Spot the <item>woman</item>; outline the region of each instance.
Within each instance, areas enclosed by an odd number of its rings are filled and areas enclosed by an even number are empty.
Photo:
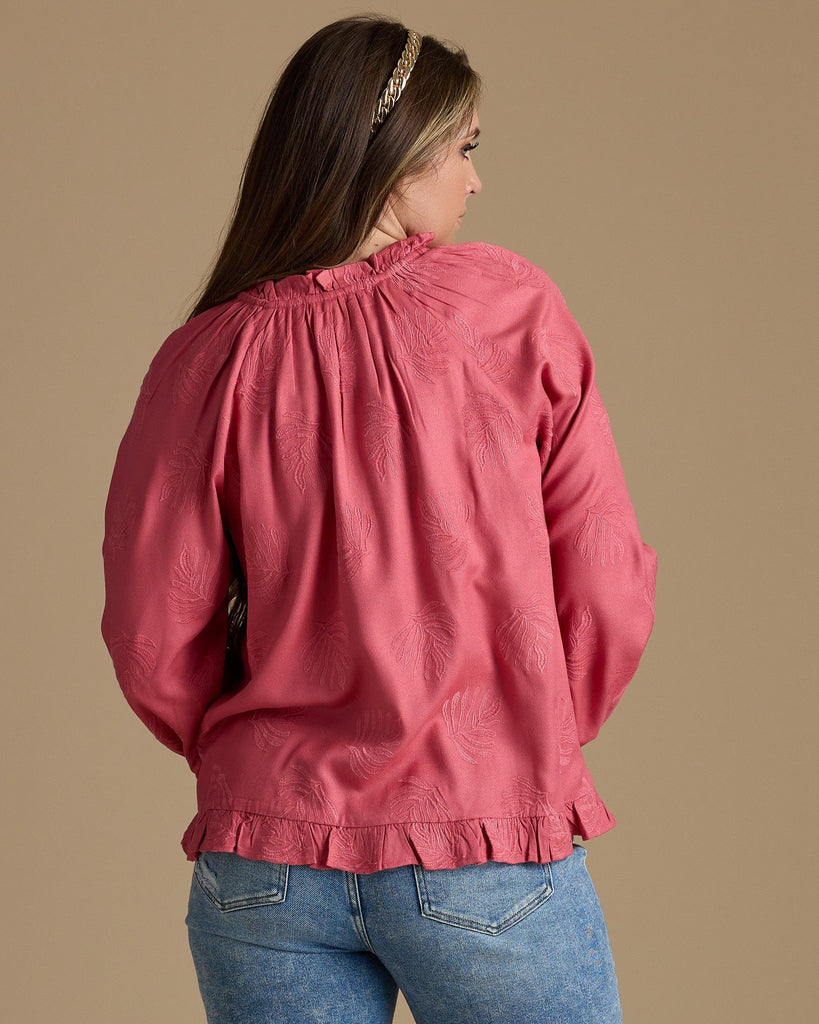
[[[606,928],[577,836],[589,839],[614,826],[586,766],[580,747],[595,737],[633,675],[652,627],[656,555],[641,540],[593,373],[589,346],[549,276],[522,257],[492,244],[454,244],[469,198],[482,190],[470,153],[477,146],[480,81],[463,53],[386,18],[343,18],[313,35],[292,58],[274,92],[248,159],[233,223],[192,316],[162,344],[146,375],[116,462],[106,511],[104,635],[126,700],[159,740],[185,757],[197,777],[198,810],[181,843],[194,868],[186,924],[209,1022],[390,1021],[400,986],[419,1024],[620,1021],[618,990]]]

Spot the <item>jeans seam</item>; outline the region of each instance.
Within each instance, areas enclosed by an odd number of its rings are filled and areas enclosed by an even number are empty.
[[[369,937],[364,920],[357,875],[355,872],[345,871],[348,896],[354,926],[358,935],[371,952],[376,953]]]

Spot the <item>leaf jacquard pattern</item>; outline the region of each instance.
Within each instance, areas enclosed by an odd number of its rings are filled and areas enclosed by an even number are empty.
[[[524,605],[515,609],[496,629],[496,635],[501,652],[508,662],[520,664],[527,672],[532,661],[540,671],[545,670],[554,635],[554,619],[548,599],[539,595],[536,595]]]
[[[473,508],[460,497],[444,494],[426,496],[420,503],[420,508],[423,528],[429,544],[434,562],[449,569],[457,569],[466,562],[467,542],[466,528],[472,518]]]
[[[170,471],[166,476],[160,492],[160,501],[167,501],[172,508],[178,511],[200,512],[206,503],[206,492],[210,470],[210,462],[205,453],[201,440],[195,436],[176,445],[169,460]]]
[[[559,699],[557,707],[557,718],[559,725],[559,762],[561,771],[570,764],[578,746],[577,729],[573,706],[570,698],[564,696]]]
[[[418,821],[429,820],[444,821],[449,820],[451,816],[446,801],[437,786],[430,784],[414,775],[403,779],[397,794],[389,803],[390,820],[407,821]]]
[[[178,622],[190,622],[200,618],[212,609],[216,598],[216,577],[210,568],[211,556],[209,551],[184,544],[178,560],[173,569],[168,598],[168,606]]]
[[[180,363],[175,377],[172,394],[172,405],[190,404],[206,391],[223,362],[225,354],[217,345],[203,345],[186,361]]]
[[[396,317],[393,330],[398,344],[398,351],[401,358],[411,366],[416,375],[424,381],[431,382],[445,371],[447,364],[446,352],[443,346],[444,329],[440,323],[427,312],[421,309],[416,309],[411,313],[403,314]]]
[[[499,384],[508,380],[512,372],[512,367],[508,352],[499,345],[480,333],[478,329],[468,322],[459,313],[454,313],[452,319],[460,339],[468,352],[486,374],[494,383]]]
[[[288,542],[286,536],[275,528],[260,524],[251,529],[248,556],[248,574],[255,588],[261,592],[269,600],[276,600],[289,573],[288,560]]]
[[[338,817],[337,809],[326,793],[323,784],[312,776],[306,768],[300,765],[292,765],[284,773],[278,783],[278,792],[282,796],[285,814],[290,817],[301,818],[311,821],[336,821]]]
[[[264,751],[282,746],[290,735],[292,730],[292,719],[297,718],[302,712],[298,709],[289,709],[281,711],[274,711],[259,710],[254,712],[249,716],[252,724],[254,743],[259,750]]]
[[[302,648],[302,660],[307,676],[326,689],[336,691],[343,689],[347,679],[350,657],[348,632],[342,612],[337,611],[330,619],[320,624]]]
[[[591,609],[587,606],[572,615],[569,628],[566,649],[566,662],[569,679],[573,682],[580,681],[588,671],[593,661],[596,647],[596,634]]]
[[[136,526],[139,512],[137,503],[132,491],[129,487],[123,493],[121,497],[112,507],[110,519],[105,532],[104,545],[104,553],[115,556],[126,548]]]
[[[224,807],[230,808],[233,803],[233,793],[231,788],[227,781],[224,771],[217,767],[214,771],[210,779],[207,790],[206,799],[207,806]]]
[[[353,578],[359,570],[367,550],[367,541],[372,528],[372,517],[361,508],[347,502],[342,517],[342,539],[339,550],[343,574],[348,578]]]
[[[565,831],[566,827],[565,817],[551,804],[547,791],[535,784],[531,778],[516,775],[504,798],[509,813],[530,816],[545,817],[549,824],[551,831],[557,833]]]
[[[454,618],[442,602],[430,601],[412,617],[405,627],[393,637],[392,644],[400,664],[405,668],[409,667],[414,676],[421,668],[424,679],[440,680],[445,670],[448,661],[453,657],[455,648],[456,626]]]
[[[514,453],[521,444],[523,437],[522,431],[509,409],[491,395],[483,393],[472,393],[462,411],[468,441],[482,469],[491,463],[507,466],[507,457]]]
[[[593,565],[597,561],[601,567],[609,565],[616,561],[622,562],[624,555],[624,533],[623,512],[619,504],[606,494],[602,494],[591,506],[587,507],[584,521],[574,537],[574,547],[580,557]]]
[[[341,330],[326,329],[317,333],[316,341],[322,364],[327,374],[335,383],[341,392],[351,392],[355,387],[356,363],[356,346],[352,338],[348,333]]]
[[[397,264],[393,269],[393,278],[406,293],[412,295],[419,294],[423,295],[428,294],[431,287],[436,284],[441,275],[441,269],[434,264],[415,262]]]
[[[399,723],[395,715],[380,709],[366,710],[357,721],[355,743],[347,745],[350,769],[361,778],[367,778],[378,772],[394,756],[401,734]]]
[[[282,459],[287,470],[303,493],[307,488],[325,480],[327,476],[326,464],[330,454],[329,442],[321,430],[320,424],[311,420],[299,412],[288,412],[285,424],[277,433],[276,437],[281,446]]]
[[[593,383],[589,393],[589,397],[590,407],[599,425],[605,444],[611,448],[614,444],[613,435],[612,435],[609,416],[601,397],[596,383]]]
[[[535,499],[531,494],[526,493],[526,505],[527,519],[533,533],[536,549],[541,556],[546,558],[550,557],[550,543],[542,500]]]
[[[490,267],[494,269],[495,275],[511,282],[518,286],[540,282],[544,276],[542,270],[510,251],[490,243],[476,243],[488,259]]]
[[[338,827],[331,834],[330,840],[333,851],[338,857],[340,861],[356,866],[350,870],[361,871],[365,868],[376,869],[381,861],[383,838],[377,830],[365,828],[350,828]]]
[[[157,657],[157,645],[151,638],[141,635],[130,636],[121,633],[111,642],[111,655],[118,681],[126,697],[134,693],[150,679],[155,669]]]
[[[504,796],[505,803],[510,811],[529,815],[544,815],[550,806],[547,792],[535,785],[531,779],[521,776],[516,776]]]
[[[254,415],[262,415],[270,409],[276,389],[277,374],[285,352],[289,344],[289,339],[273,338],[269,335],[263,335],[249,346],[241,367],[235,391],[243,403]]]
[[[374,400],[367,403],[364,431],[365,450],[368,458],[374,465],[379,477],[382,481],[389,475],[397,475],[403,465],[405,449],[404,441],[405,433],[399,414],[393,407],[383,402]]]
[[[542,357],[549,361],[554,375],[566,392],[574,397],[579,395],[579,387],[582,370],[582,362],[576,346],[569,337],[540,328],[534,328],[529,334]]]
[[[500,707],[500,698],[493,699],[487,691],[476,691],[469,688],[462,691],[457,691],[443,703],[442,711],[447,734],[455,745],[460,756],[469,763],[476,764],[478,757],[489,755],[494,747],[494,738]]]

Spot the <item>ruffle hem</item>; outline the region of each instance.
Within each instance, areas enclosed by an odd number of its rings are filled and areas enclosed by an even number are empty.
[[[450,821],[397,822],[357,827],[297,820],[216,807],[198,812],[185,832],[181,844],[188,860],[194,861],[200,851],[233,852],[251,859],[367,873],[415,863],[430,869],[452,868],[491,860],[512,863],[555,861],[571,855],[573,835],[589,839],[609,831],[617,823],[600,798],[589,793],[566,805],[565,815],[553,814],[498,818],[485,817]]]

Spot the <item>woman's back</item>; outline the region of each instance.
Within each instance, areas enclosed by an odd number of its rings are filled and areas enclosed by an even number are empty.
[[[102,627],[127,699],[160,740],[185,755],[198,777],[198,812],[182,839],[189,860],[201,850],[234,851],[249,858],[367,872],[414,863],[437,869],[488,860],[548,862],[572,854],[572,835],[596,836],[614,824],[587,771],[580,746],[595,736],[637,667],[653,621],[654,552],[641,541],[594,377],[591,352],[557,289],[543,271],[505,248],[477,243],[430,247],[430,232],[402,239],[363,261],[262,283],[195,317],[168,337],[148,371],[114,471],[106,518],[107,603]],[[228,627],[224,593],[238,563],[248,591],[241,676],[226,690],[222,673]]]

